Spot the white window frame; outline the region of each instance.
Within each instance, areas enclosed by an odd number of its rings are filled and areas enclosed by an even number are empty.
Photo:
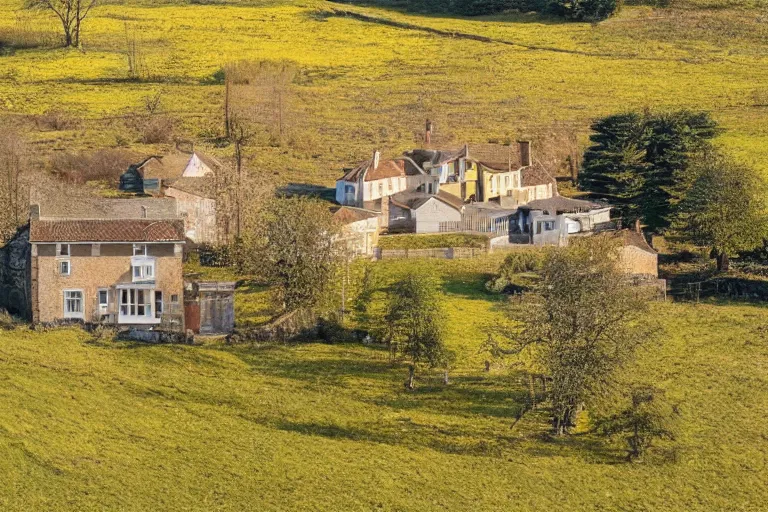
[[[63,317],[69,319],[85,319],[84,308],[84,294],[82,289],[67,289],[63,291]],[[68,311],[68,301],[78,301],[79,299],[80,311]],[[79,294],[79,298],[68,296],[68,294]]]
[[[162,315],[164,311],[163,296],[163,292],[159,290],[154,290],[154,295],[155,317],[159,319]]]
[[[148,248],[147,244],[133,244],[133,256],[147,256]]]
[[[156,324],[160,323],[160,319],[155,317],[154,304],[156,297],[155,290],[148,288],[133,288],[127,287],[118,289],[117,305],[118,317],[118,323],[125,324]]]
[[[67,259],[63,259],[56,262],[58,263],[58,267],[59,275],[64,276],[66,277],[71,275],[71,260]],[[63,268],[65,264],[66,266],[66,273]]]
[[[97,291],[97,297],[98,311],[100,315],[108,314],[109,310],[109,290],[106,288],[99,288]],[[101,297],[102,292],[105,296],[105,300],[106,301],[102,302]]]
[[[56,256],[59,257],[67,258],[71,257],[71,244],[67,243],[56,243]]]

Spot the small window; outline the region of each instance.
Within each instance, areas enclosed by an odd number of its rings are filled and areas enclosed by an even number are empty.
[[[150,278],[154,277],[153,274],[154,267],[151,265],[145,265],[144,268],[144,278]]]
[[[142,278],[142,267],[140,266],[134,266],[133,269],[133,277],[138,279]]]
[[[66,261],[60,261],[59,264],[59,271],[60,275],[65,276],[69,276],[71,271],[71,265],[69,260],[64,260]]]
[[[163,312],[163,295],[161,291],[155,291],[155,314],[156,318],[160,318]]]
[[[147,254],[147,245],[145,244],[134,244],[133,247],[133,256],[146,256]]]
[[[547,231],[551,231],[555,229],[555,222],[553,221],[545,221],[544,224],[544,230]]]
[[[70,248],[70,244],[57,244],[57,250],[56,255],[60,257],[68,257],[71,255]]]
[[[172,294],[171,297],[171,302],[175,304],[177,304],[179,301],[179,296],[176,294]]]
[[[145,290],[137,290],[137,314],[140,316],[144,316],[146,313],[146,305],[144,300]]]
[[[104,289],[100,289],[98,292],[98,300],[99,310],[100,314],[107,314],[109,305],[108,296],[108,290]]]
[[[64,316],[67,318],[82,318],[83,314],[83,301],[82,299],[83,295],[81,290],[69,290],[64,292]]]

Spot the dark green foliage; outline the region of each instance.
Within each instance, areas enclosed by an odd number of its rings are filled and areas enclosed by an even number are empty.
[[[580,186],[597,198],[602,198],[616,206],[616,212],[629,222],[640,219],[652,230],[661,231],[668,228],[678,211],[679,204],[684,198],[694,179],[690,166],[692,160],[699,154],[709,148],[711,139],[719,133],[716,123],[707,112],[679,111],[664,113],[630,113],[614,115],[599,120],[591,127],[596,133],[591,136],[593,144],[585,153],[583,168],[579,178]]]
[[[737,163],[727,157],[710,151],[695,161],[691,168],[691,174],[696,176],[690,190],[680,206],[680,214],[673,225],[675,236],[681,240],[712,248],[713,256],[718,257],[718,270],[728,270],[728,259],[739,252],[759,248],[768,234],[768,219],[766,215],[766,188],[763,179],[754,169]]]
[[[409,375],[407,387],[413,390],[415,372],[417,365],[424,365],[430,368],[447,365],[451,358],[445,347],[444,342],[442,314],[438,305],[436,289],[428,279],[411,273],[393,285],[389,293],[389,302],[385,318],[386,328],[392,348],[405,358],[409,364]]]
[[[551,10],[555,13],[567,19],[577,21],[598,21],[603,20],[611,16],[620,7],[620,0],[554,0],[550,5]]]
[[[619,436],[624,439],[628,446],[628,459],[633,460],[642,457],[651,446],[655,440],[666,439],[675,440],[675,420],[679,413],[676,407],[668,403],[663,391],[654,387],[646,385],[632,387],[624,401],[629,403],[620,411],[607,417],[599,418],[596,422],[598,432],[611,436]]]

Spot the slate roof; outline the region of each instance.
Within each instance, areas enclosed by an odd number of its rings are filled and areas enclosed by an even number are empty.
[[[173,219],[177,218],[175,198],[131,198],[127,199],[117,198],[79,197],[73,200],[71,197],[63,196],[58,198],[48,197],[40,203],[40,220],[66,219],[92,220],[117,219]]]
[[[193,156],[197,155],[201,162],[211,169],[214,173],[222,164],[214,158],[196,151],[191,153],[180,151],[175,151],[162,156],[150,156],[136,166],[144,179],[168,179],[181,178],[183,173]]]
[[[535,163],[531,166],[522,168],[521,173],[521,187],[528,187],[540,185],[551,184],[556,187],[556,180],[545,168],[538,164]]]
[[[180,178],[164,182],[167,187],[176,189],[202,198],[212,199],[216,199],[216,188],[214,178],[210,176],[203,177]]]
[[[415,176],[425,174],[422,168],[409,157],[399,157],[380,161],[378,167],[372,170],[372,159],[364,162],[344,175],[341,180],[349,182],[356,182],[359,178],[361,173],[365,173],[364,181],[367,182],[394,177]]]
[[[374,211],[346,206],[335,206],[330,208],[334,218],[334,219],[344,225],[350,224],[361,221],[378,217],[380,213]]]
[[[534,200],[520,207],[521,209],[548,211],[550,214],[567,213],[575,213],[587,211],[598,208],[604,208],[606,205],[589,201],[568,198],[561,196],[555,196],[550,198]]]
[[[65,220],[32,220],[30,224],[30,242],[155,242],[184,241],[185,237],[184,224],[183,220],[164,220],[142,219],[112,220],[81,220],[67,219]]]
[[[437,194],[430,194],[422,192],[408,191],[404,191],[390,196],[391,202],[399,207],[414,210],[419,208],[432,198],[436,199],[459,211],[461,211],[465,205],[461,198],[449,193],[440,190]]]

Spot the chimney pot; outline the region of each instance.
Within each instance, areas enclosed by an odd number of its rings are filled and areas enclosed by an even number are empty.
[[[640,219],[636,219],[635,224],[635,231],[638,233],[642,234],[641,223]]]
[[[532,165],[531,150],[531,142],[527,140],[520,140],[518,142],[520,153],[521,166],[526,167]]]

